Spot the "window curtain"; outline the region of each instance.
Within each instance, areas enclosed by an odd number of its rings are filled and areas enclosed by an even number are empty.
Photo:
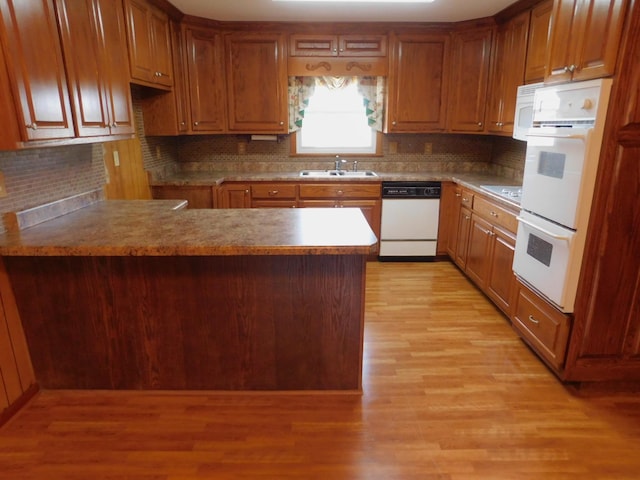
[[[289,77],[289,133],[301,130],[304,117],[304,112],[314,91],[316,85],[321,85],[331,89],[344,88],[353,82],[357,83],[359,93],[362,95],[369,126],[377,131],[383,131],[385,83],[384,77],[303,77]]]
[[[363,95],[363,99],[369,126],[377,131],[383,131],[385,86],[385,78],[381,76],[377,77],[357,77],[358,83],[358,90]]]
[[[304,112],[309,103],[309,100],[313,94],[315,87],[315,77],[307,77],[297,76],[295,77],[289,77],[288,94],[289,92],[289,133],[294,132],[301,129],[304,116]]]

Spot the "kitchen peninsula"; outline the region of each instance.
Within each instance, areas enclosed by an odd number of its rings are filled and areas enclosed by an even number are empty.
[[[270,390],[361,390],[361,383],[366,259],[374,250],[377,240],[359,209],[317,209],[175,210],[176,201],[99,201],[25,229],[8,232],[0,236],[0,251],[12,285],[39,385],[44,388]]]

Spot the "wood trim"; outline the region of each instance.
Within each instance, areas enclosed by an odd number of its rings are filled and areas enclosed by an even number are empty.
[[[290,157],[304,157],[308,158],[312,157],[319,158],[317,157],[325,158],[328,156],[333,156],[338,155],[345,158],[360,158],[381,157],[384,155],[383,148],[383,132],[376,132],[376,152],[373,154],[368,153],[358,154],[351,153],[347,154],[343,154],[339,152],[331,153],[296,153],[297,147],[297,132],[292,132],[289,134],[290,144]],[[332,167],[328,167],[329,170]]]
[[[39,391],[40,390],[38,385],[34,383],[17,399],[7,408],[1,411],[0,412],[0,428],[6,423],[26,405],[30,400],[34,398]]]

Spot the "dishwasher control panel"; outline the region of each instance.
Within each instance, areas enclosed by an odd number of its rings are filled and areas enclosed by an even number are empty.
[[[391,181],[382,183],[382,198],[440,198],[441,190],[441,186],[440,182],[397,182]]]

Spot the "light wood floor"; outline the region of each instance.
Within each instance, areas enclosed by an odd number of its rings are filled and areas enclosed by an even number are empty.
[[[506,319],[448,262],[418,264],[370,263],[368,267],[364,381],[364,395],[302,395],[45,391],[0,430],[0,478],[10,480],[30,479],[101,480],[256,479],[403,480],[640,479],[640,396],[635,394],[579,395],[562,386],[512,332]]]

